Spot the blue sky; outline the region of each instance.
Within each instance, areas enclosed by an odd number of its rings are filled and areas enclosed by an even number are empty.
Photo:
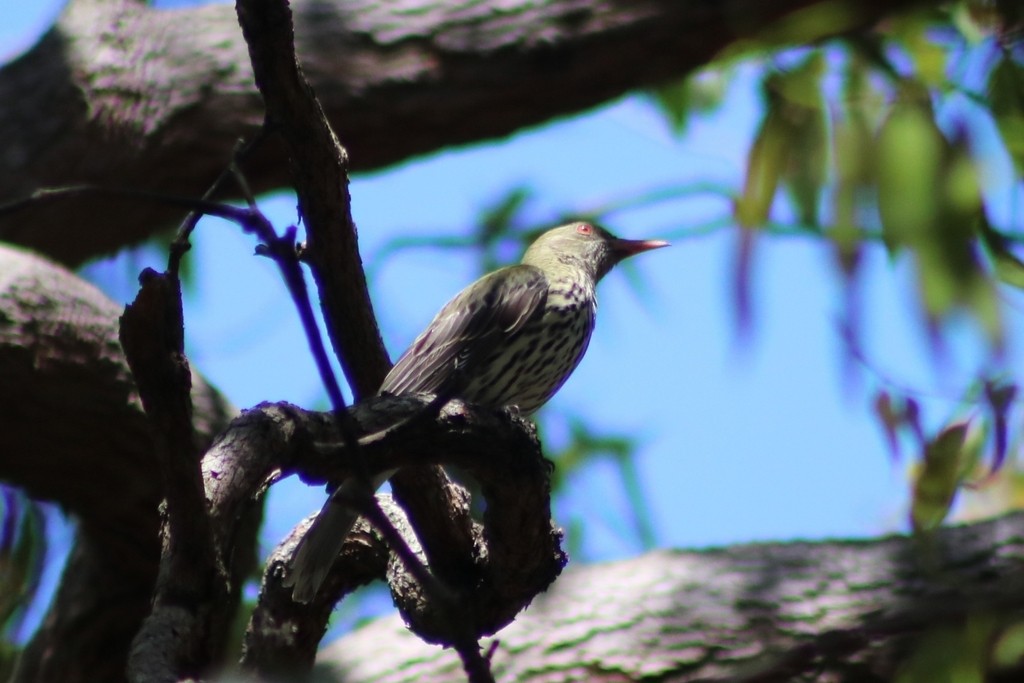
[[[871,371],[860,371],[848,382],[837,325],[841,298],[826,245],[804,238],[769,238],[759,243],[754,282],[755,326],[745,343],[737,339],[729,282],[736,235],[731,229],[686,238],[705,221],[728,214],[724,200],[709,195],[616,215],[611,226],[625,238],[673,236],[674,247],[639,257],[634,264],[644,287],[640,294],[619,271],[601,283],[598,327],[584,362],[542,416],[551,440],[558,442],[565,414],[583,415],[604,431],[638,437],[637,465],[661,546],[696,547],[748,541],[867,536],[906,528],[907,460],[893,466],[869,406],[876,380]],[[737,189],[742,183],[745,155],[759,117],[755,72],[746,68],[732,81],[723,110],[694,120],[682,139],[673,136],[662,118],[643,97],[632,97],[498,141],[421,158],[387,171],[354,177],[351,192],[365,260],[373,267],[372,293],[388,348],[396,357],[448,298],[478,275],[472,254],[434,249],[406,251],[380,263],[374,255],[393,236],[411,234],[467,234],[480,211],[517,183],[537,191],[527,213],[538,222],[656,186],[709,180]],[[196,238],[196,283],[185,310],[191,361],[241,408],[263,400],[288,400],[304,406],[323,406],[324,400],[293,310],[271,265],[252,256],[253,240],[227,224],[204,220]],[[929,354],[916,310],[910,268],[875,249],[866,254],[863,300],[865,347],[871,360],[888,375],[925,393],[928,422],[938,424],[954,413],[962,383],[983,361],[976,335],[967,324],[958,326],[942,365]],[[627,540],[626,503],[615,470],[599,462],[571,479],[556,507],[556,521],[568,527],[585,524],[583,555],[593,561],[637,554],[638,544]],[[273,489],[264,540],[268,548],[304,515],[319,507],[323,494],[290,480]],[[15,3],[0,22],[0,54],[28,46],[55,16],[51,3]],[[102,279],[115,292],[144,265],[162,267],[164,257],[141,254],[106,271]],[[272,220],[282,227],[295,220],[294,200],[281,193],[261,202]],[[1009,359],[1019,365],[1018,323],[1012,319]]]

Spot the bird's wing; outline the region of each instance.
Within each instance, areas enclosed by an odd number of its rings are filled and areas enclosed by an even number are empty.
[[[445,385],[454,377],[471,372],[473,363],[482,360],[500,344],[515,334],[544,309],[548,291],[548,280],[540,269],[530,265],[518,265],[504,268],[482,277],[450,300],[400,358],[387,376],[380,390],[396,394],[422,392],[435,393],[444,390],[457,392],[458,388]]]

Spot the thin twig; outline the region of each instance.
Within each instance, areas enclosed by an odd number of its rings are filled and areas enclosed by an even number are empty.
[[[130,188],[105,187],[85,184],[55,188],[38,189],[26,197],[9,202],[0,205],[0,216],[16,213],[37,206],[42,206],[60,201],[85,197],[108,197],[144,201],[178,207],[221,218],[241,224],[251,219],[249,210],[221,203]]]
[[[341,388],[331,366],[312,306],[305,280],[296,251],[296,227],[291,225],[280,238],[271,231],[269,235],[263,231],[258,235],[267,247],[263,253],[271,257],[278,266],[297,310],[321,380],[327,392],[345,447],[355,455],[355,461],[364,478],[368,470],[360,454],[357,433],[359,428],[349,414]]]
[[[377,502],[370,484],[369,468],[358,437],[358,426],[350,415],[338,381],[330,364],[313,310],[308,290],[295,247],[296,227],[290,226],[280,238],[265,226],[258,226],[259,234],[266,247],[265,254],[271,257],[278,266],[297,310],[315,363],[332,405],[333,413],[345,448],[353,457],[357,477],[366,485],[360,488],[365,495],[355,501],[342,501],[342,503],[352,505],[379,530],[416,580],[437,599],[443,601],[446,606],[455,605],[451,590],[440,583],[414,553],[384,513]],[[425,409],[435,415],[444,404],[435,398]]]
[[[237,173],[238,165],[266,140],[270,132],[267,126],[262,126],[255,137],[248,141],[238,140],[233,151],[231,164],[223,169],[204,194],[202,200],[207,201],[212,200],[213,196],[221,190],[228,179],[233,177],[237,180],[241,175]],[[190,248],[190,237],[204,212],[192,210],[182,222],[169,249],[168,272],[179,273],[181,258]],[[247,184],[242,189],[249,198],[251,194]],[[254,201],[248,201],[250,210],[256,209]]]
[[[417,581],[436,598],[448,605],[455,605],[451,590],[439,582],[419,559],[392,524],[378,504],[370,485],[369,467],[357,436],[358,426],[349,413],[337,379],[330,365],[323,340],[316,322],[305,281],[294,247],[295,227],[291,226],[283,237],[276,237],[267,245],[269,254],[278,264],[299,314],[315,362],[332,404],[334,415],[346,450],[352,455],[358,478],[366,484],[362,489],[366,495],[355,501],[340,501],[344,504],[352,505],[378,529]],[[444,404],[435,399],[422,412],[436,415]]]

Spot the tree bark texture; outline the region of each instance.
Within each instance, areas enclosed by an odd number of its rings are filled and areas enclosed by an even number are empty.
[[[196,653],[189,665],[195,673],[220,664],[218,648],[237,607],[241,582],[254,570],[258,510],[264,493],[275,479],[297,472],[318,483],[351,473],[351,457],[339,452],[337,427],[329,414],[312,413],[290,406],[262,406],[227,424],[231,409],[197,375],[191,378],[197,448],[203,449],[202,480],[223,586],[210,589],[208,572],[168,570],[191,555],[187,545],[160,534],[159,503],[169,493],[163,490],[152,423],[143,412],[118,339],[119,308],[90,285],[32,253],[6,247],[0,250],[0,407],[5,417],[5,454],[0,460],[0,479],[21,486],[39,498],[58,501],[80,520],[79,535],[50,613],[20,659],[15,681],[123,680],[129,645],[147,615],[146,625],[133,648],[133,669],[138,680],[173,680],[181,672],[171,650]],[[497,411],[476,413],[454,402],[435,418],[363,447],[375,470],[436,465],[440,456],[477,476],[489,503],[483,525],[474,524],[473,558],[445,558],[437,567],[460,592],[463,615],[483,632],[492,633],[508,622],[531,597],[553,580],[566,560],[558,548],[560,533],[550,525],[548,469],[530,424]],[[284,624],[293,635],[277,646],[268,630],[255,630],[250,643],[264,646],[247,659],[256,671],[279,671],[301,653],[309,666],[335,600],[358,583],[390,575],[396,598],[424,633],[443,633],[445,616],[401,566],[388,566],[388,547],[379,541],[334,572],[335,594],[308,609],[292,602],[279,584],[298,537],[291,538],[271,572],[270,598],[257,608],[254,624]],[[379,397],[351,410],[362,431],[376,432],[423,411],[427,398]],[[186,557],[174,557],[157,573],[161,542]],[[465,517],[467,500],[455,497],[446,518]],[[168,597],[153,609],[154,589]],[[464,585],[454,585],[455,566],[461,571]],[[221,436],[206,450],[215,432]]]
[[[497,680],[536,683],[579,681],[751,682],[786,681],[892,681],[914,652],[937,634],[952,634],[951,649],[966,649],[967,628],[985,624],[983,651],[989,652],[1007,628],[1024,618],[1024,514],[1017,513],[989,522],[944,529],[928,540],[894,536],[877,540],[747,545],[701,551],[659,551],[625,561],[570,569],[497,637],[492,662]],[[460,662],[453,652],[429,646],[409,633],[397,616],[376,621],[336,641],[323,651],[318,662],[325,674],[347,683],[452,682],[463,680]],[[983,680],[1021,680],[1024,669],[1020,660]],[[983,672],[990,661],[984,656],[978,666]]]
[[[0,460],[0,479],[21,486],[37,498],[57,501],[78,520],[79,532],[60,587],[46,620],[21,659],[20,680],[115,680],[122,678],[128,642],[147,611],[155,580],[160,549],[158,506],[163,496],[150,428],[118,341],[118,307],[92,286],[58,266],[22,250],[0,246],[0,413],[3,417],[3,456]],[[227,423],[234,409],[199,376],[192,376],[196,447],[204,449]]]
[[[555,117],[585,110],[635,89],[678,78],[704,64],[725,47],[816,3],[811,0],[728,0],[570,0],[479,2],[294,0],[296,53],[331,123],[350,153],[352,170],[370,170],[451,146],[496,138]],[[265,115],[233,8],[224,4],[162,11],[129,0],[70,0],[55,26],[29,51],[0,70],[0,202],[27,195],[38,188],[82,183],[145,188],[176,195],[199,197],[229,161],[236,139],[255,134]],[[173,210],[144,203],[76,200],[0,218],[0,239],[34,248],[70,266],[145,239],[181,219]],[[288,164],[280,144],[268,144],[245,165],[256,192],[286,186]],[[917,3],[912,0],[862,0],[844,3],[843,21],[829,30],[840,31],[869,26],[883,15]]]
[[[279,132],[285,148],[307,235],[305,257],[317,285],[324,321],[335,351],[356,400],[375,394],[391,365],[376,322],[358,247],[358,237],[352,217],[349,190],[349,158],[326,119],[322,108],[304,75],[295,52],[293,16],[287,4],[238,0],[237,12],[253,68],[255,81],[266,107],[266,129]],[[338,392],[330,399],[335,402],[342,400]]]

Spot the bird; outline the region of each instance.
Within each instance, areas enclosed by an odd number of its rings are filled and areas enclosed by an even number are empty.
[[[459,398],[471,404],[513,409],[525,417],[534,413],[557,392],[579,364],[589,344],[597,316],[596,284],[617,264],[628,257],[669,245],[663,240],[624,240],[592,222],[578,221],[545,231],[529,246],[518,265],[507,266],[485,275],[453,297],[400,357],[381,384],[378,394],[428,393]],[[357,487],[364,485],[353,478],[345,481],[328,500],[298,546],[284,585],[291,588],[294,601],[309,602],[316,596],[358,516],[343,501],[352,500]],[[394,474],[395,470],[382,472],[371,482],[375,490]]]

